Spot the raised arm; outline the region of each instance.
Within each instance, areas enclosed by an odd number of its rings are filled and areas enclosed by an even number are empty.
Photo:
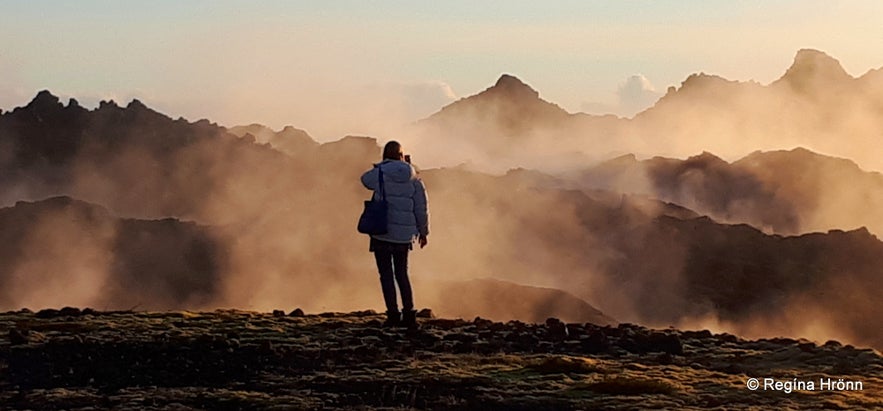
[[[428,200],[424,184],[419,178],[414,180],[415,188],[414,199],[414,212],[417,224],[418,232],[421,237],[426,237],[429,233],[429,221]]]

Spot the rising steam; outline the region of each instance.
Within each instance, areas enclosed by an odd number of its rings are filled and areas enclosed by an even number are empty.
[[[883,169],[873,149],[881,130],[879,88],[864,87],[873,77],[842,77],[825,56],[804,51],[783,79],[766,87],[697,74],[666,94],[653,108],[630,119],[567,113],[509,75],[480,95],[460,100],[416,125],[383,124],[384,138],[404,141],[428,187],[433,227],[429,248],[411,253],[417,303],[463,316],[439,284],[489,277],[527,285],[562,289],[593,304],[617,320],[650,324],[707,327],[750,335],[789,334],[883,346],[883,335],[861,329],[880,310],[874,299],[883,245],[872,233],[883,233],[883,217],[866,204],[881,204],[881,177],[845,160],[833,160],[801,150],[754,154],[757,149],[789,149],[798,145],[854,159],[867,169]],[[309,311],[382,309],[379,282],[366,238],[355,232],[354,222],[367,193],[357,177],[380,158],[379,140],[357,136],[319,145],[303,131],[288,128],[278,133],[254,126],[228,131],[208,122],[175,121],[134,102],[124,109],[108,102],[92,112],[42,95],[27,107],[2,115],[0,133],[0,155],[4,201],[38,200],[61,194],[107,207],[107,216],[86,220],[68,206],[39,211],[0,251],[10,256],[2,266],[3,308],[91,305],[99,308],[200,309],[232,307],[260,310],[302,308]],[[475,294],[471,311],[506,316],[498,302]],[[871,230],[786,237],[826,229],[854,229],[864,225]],[[831,137],[849,135],[855,144],[834,144]],[[597,163],[623,153],[639,153],[606,163]],[[649,158],[654,153],[687,159]],[[5,212],[21,212],[22,203]]]

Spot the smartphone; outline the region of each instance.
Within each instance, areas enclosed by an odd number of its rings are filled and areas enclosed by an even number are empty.
[[[405,162],[409,163],[410,165],[411,161],[411,156],[408,154],[407,154],[403,156],[405,157],[404,158]]]

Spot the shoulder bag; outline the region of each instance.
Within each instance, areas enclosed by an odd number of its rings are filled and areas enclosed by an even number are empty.
[[[379,183],[378,198],[377,200],[373,194],[371,199],[364,201],[364,209],[359,219],[357,228],[360,233],[371,235],[382,235],[388,232],[387,218],[388,204],[386,200],[382,168],[378,165],[378,177]]]

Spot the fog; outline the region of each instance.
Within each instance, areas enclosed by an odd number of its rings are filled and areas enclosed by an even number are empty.
[[[7,299],[6,306],[39,306],[61,299],[67,304],[73,306],[93,305],[102,300],[101,288],[95,285],[104,284],[109,276],[113,250],[110,244],[115,234],[113,225],[78,219],[67,210],[54,210],[39,217],[20,240],[21,253],[17,257],[13,276],[6,279],[4,293]]]
[[[366,128],[388,130],[380,137],[351,136],[319,145],[307,132],[247,127],[230,131],[206,121],[173,120],[134,101],[123,108],[107,102],[91,111],[43,94],[27,107],[3,115],[0,127],[1,162],[4,205],[64,195],[107,208],[105,217],[84,219],[74,206],[49,207],[35,202],[32,218],[9,217],[21,235],[10,228],[2,273],[4,309],[90,305],[102,309],[207,309],[226,307],[259,310],[302,308],[310,312],[382,309],[379,282],[367,238],[354,230],[362,202],[371,194],[360,185],[358,177],[380,159],[380,146],[391,139],[403,141],[429,191],[431,230],[429,247],[410,253],[417,307],[431,307],[439,314],[535,318],[551,313],[576,322],[586,318],[538,302],[532,311],[513,306],[509,312],[486,292],[510,284],[487,282],[460,288],[443,285],[487,277],[521,285],[559,289],[588,302],[614,320],[658,326],[700,327],[752,336],[790,335],[883,346],[880,332],[866,331],[868,318],[880,318],[877,296],[883,245],[873,234],[881,233],[881,178],[874,149],[879,131],[879,95],[847,78],[831,85],[830,60],[810,51],[783,81],[766,86],[695,75],[635,119],[568,114],[516,79],[505,77],[483,95],[461,100],[422,122],[402,125],[395,115],[385,119],[383,104]],[[793,148],[797,146],[855,160],[859,165]],[[813,231],[864,227],[871,230],[804,235]],[[544,290],[511,288],[513,293],[550,293]],[[828,67],[804,75],[806,64]],[[4,209],[13,217],[27,205]],[[638,154],[601,164],[625,152]],[[851,144],[829,142],[834,136]]]

